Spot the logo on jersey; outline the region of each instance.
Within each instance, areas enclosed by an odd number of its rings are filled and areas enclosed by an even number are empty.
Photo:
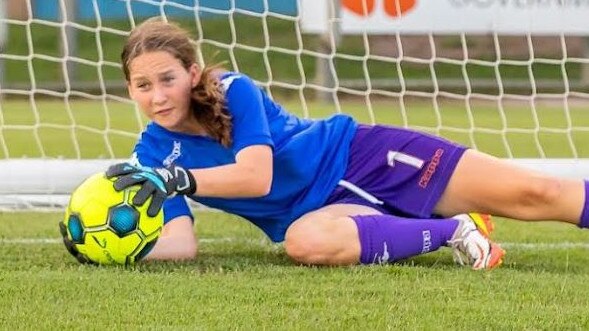
[[[427,188],[429,182],[437,170],[441,158],[444,152],[444,150],[440,148],[438,148],[435,152],[432,158],[424,172],[419,181],[419,186],[423,188]]]
[[[181,155],[181,142],[177,141],[173,141],[173,148],[171,153],[164,159],[163,164],[166,167],[174,163],[174,161],[178,159]]]

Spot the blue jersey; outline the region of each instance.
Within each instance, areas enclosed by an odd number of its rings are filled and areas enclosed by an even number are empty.
[[[241,216],[258,226],[275,242],[283,241],[286,230],[291,223],[304,214],[322,206],[345,173],[350,145],[357,128],[356,122],[349,116],[340,114],[324,120],[302,119],[289,113],[273,101],[244,74],[226,73],[221,78],[228,111],[232,118],[232,144],[228,149],[209,137],[169,131],[155,123],[149,123],[135,147],[134,156],[141,165],[153,167],[167,166],[172,163],[191,169],[218,166],[234,163],[236,154],[245,147],[256,145],[267,145],[273,149],[273,178],[270,192],[266,196],[254,198],[211,198],[196,196],[189,197],[204,205]],[[167,199],[164,205],[164,216],[166,222],[177,216],[192,215],[183,196]]]

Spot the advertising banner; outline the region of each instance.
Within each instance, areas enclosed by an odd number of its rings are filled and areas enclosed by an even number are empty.
[[[406,34],[422,34],[426,33],[455,34],[459,33],[482,34],[493,32],[517,35],[530,33],[540,35],[589,35],[589,0],[333,0],[339,2],[339,22],[330,17],[329,12],[330,1],[308,0],[301,0],[301,27],[305,33],[324,33],[332,23],[340,23],[341,33],[354,34],[390,34],[398,32]]]

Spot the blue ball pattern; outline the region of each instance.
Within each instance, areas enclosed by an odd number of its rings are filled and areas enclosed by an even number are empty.
[[[132,206],[126,205],[121,205],[111,208],[109,214],[109,224],[112,229],[119,237],[123,237],[136,229],[140,215]]]
[[[69,217],[68,224],[68,230],[71,236],[74,243],[82,243],[83,241],[83,228],[82,223],[80,219],[77,215],[72,215]]]

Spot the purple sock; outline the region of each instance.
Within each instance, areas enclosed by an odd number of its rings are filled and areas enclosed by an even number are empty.
[[[459,223],[456,219],[411,219],[390,215],[361,215],[363,216],[352,216],[358,228],[361,250],[360,263],[365,264],[393,262],[436,250],[447,243],[452,237]]]
[[[578,226],[582,228],[589,228],[589,181],[585,181],[585,198],[584,205],[580,220]]]

